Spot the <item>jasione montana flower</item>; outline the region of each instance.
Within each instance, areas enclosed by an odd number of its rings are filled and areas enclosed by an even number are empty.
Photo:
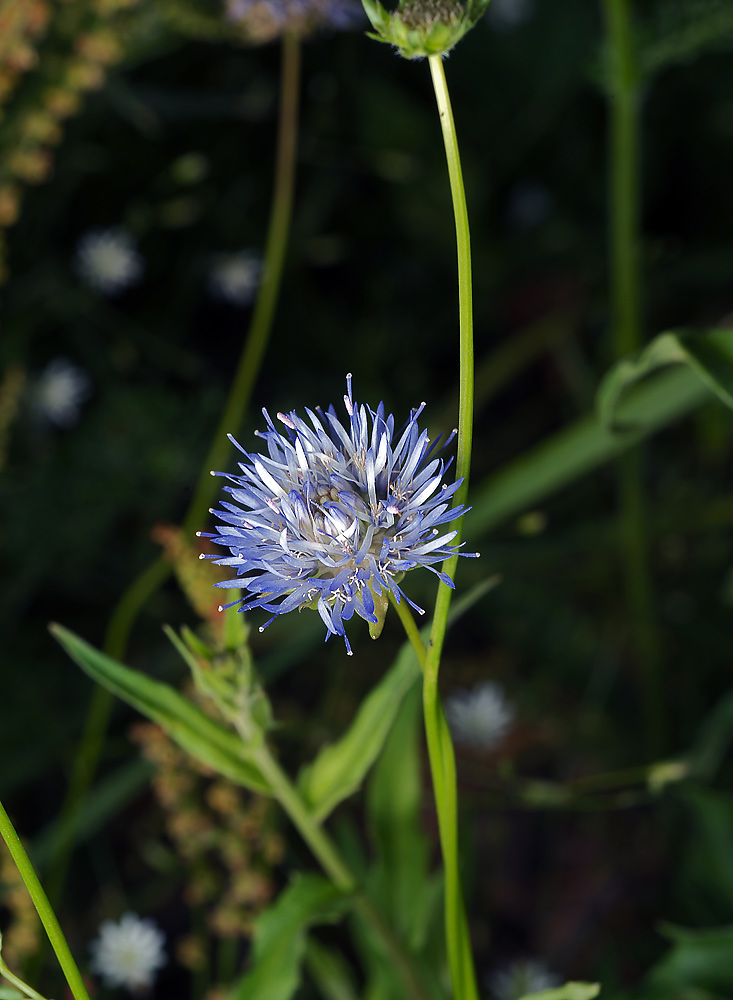
[[[433,565],[456,553],[455,530],[442,531],[441,527],[461,516],[467,508],[449,506],[460,481],[447,486],[441,482],[448,465],[434,456],[439,438],[433,444],[417,424],[425,404],[415,409],[395,441],[394,416],[386,416],[382,402],[375,411],[353,400],[350,374],[344,399],[349,422],[341,423],[332,405],[327,411],[306,409],[307,421],[294,412],[277,414],[285,429],[278,431],[266,410],[262,410],[269,429],[257,435],[266,442],[267,454],[248,453],[232,438],[245,457],[240,476],[217,472],[231,483],[224,488],[231,500],[212,512],[222,521],[216,533],[199,533],[231,551],[226,557],[209,556],[216,564],[236,568],[237,578],[215,585],[246,590],[239,611],[261,608],[273,613],[260,632],[278,615],[308,606],[316,607],[327,628],[326,640],[331,634],[343,636],[349,655],[352,651],[343,624],[357,614],[368,622],[374,638],[381,629],[390,593],[423,613],[400,589],[399,582],[406,571],[425,565],[452,588],[452,580]]]

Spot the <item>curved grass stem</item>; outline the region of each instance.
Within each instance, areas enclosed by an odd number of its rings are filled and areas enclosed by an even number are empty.
[[[38,878],[20,839],[2,804],[0,802],[0,833],[8,848],[27,889],[58,960],[74,1000],[90,1000],[81,975],[72,955],[50,902]]]
[[[439,583],[430,639],[424,663],[423,704],[427,744],[434,789],[445,874],[445,926],[448,955],[455,1000],[477,1000],[478,993],[460,873],[458,850],[457,787],[455,760],[451,736],[438,693],[438,674],[452,591],[446,584]],[[470,234],[464,186],[454,120],[442,60],[439,56],[431,56],[429,62],[444,140],[456,227],[459,309],[459,416],[456,472],[462,483],[456,494],[456,504],[464,503],[468,490],[472,439],[474,382],[472,286]],[[443,570],[453,579],[457,562],[456,555],[444,563]],[[460,522],[451,526],[457,529],[456,543],[460,542]]]

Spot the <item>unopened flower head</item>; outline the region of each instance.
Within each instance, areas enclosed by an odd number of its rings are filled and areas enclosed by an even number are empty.
[[[543,961],[536,959],[526,959],[516,961],[504,969],[499,970],[486,978],[492,1000],[519,1000],[523,997],[559,986],[561,981],[555,974],[551,972]]]
[[[456,741],[479,750],[489,750],[501,741],[514,721],[514,710],[505,697],[501,687],[494,682],[488,681],[478,685],[471,690],[457,690],[446,699],[445,710],[447,718]]]
[[[486,10],[490,0],[400,0],[396,9],[388,11],[379,0],[362,0],[365,10],[374,30],[370,37],[394,46],[402,57],[410,59],[447,54],[455,45],[476,23]]]
[[[223,522],[213,534],[201,533],[231,551],[227,557],[207,556],[237,571],[236,579],[216,585],[249,591],[238,603],[242,612],[259,607],[273,614],[260,631],[280,614],[310,606],[317,608],[329,635],[343,636],[349,655],[352,650],[343,625],[356,614],[370,623],[370,630],[376,638],[384,619],[390,593],[399,602],[402,597],[422,613],[403,593],[398,583],[406,571],[423,565],[430,569],[451,587],[452,579],[433,565],[456,553],[455,530],[441,528],[466,512],[462,505],[451,509],[451,500],[461,482],[442,484],[447,465],[435,456],[438,439],[433,444],[417,424],[425,404],[413,410],[403,429],[395,436],[393,415],[386,416],[383,402],[375,410],[357,403],[352,396],[351,376],[347,376],[347,394],[343,397],[349,421],[341,423],[332,405],[327,411],[306,409],[307,421],[294,412],[277,414],[284,431],[277,430],[267,411],[263,411],[269,429],[258,435],[266,442],[267,454],[250,454],[233,441],[246,458],[239,463],[240,475],[221,474],[231,483],[225,489],[232,502],[222,502],[222,510],[211,511]]]
[[[151,919],[142,918],[132,913],[125,913],[118,922],[108,920],[101,924],[98,937],[89,945],[92,952],[91,967],[101,978],[106,985],[112,987],[124,987],[132,991],[142,990],[152,985],[157,972],[167,961],[164,946],[164,935]]]
[[[226,0],[226,19],[241,28],[247,40],[256,43],[263,43],[278,37],[286,30],[293,31],[305,38],[320,28],[330,28],[338,30],[347,30],[357,28],[364,23],[363,12],[359,0]]]
[[[78,244],[74,264],[75,270],[84,282],[94,289],[107,296],[114,296],[139,282],[143,272],[143,263],[133,238],[128,232],[120,228],[92,229],[82,236]]]
[[[32,407],[40,419],[64,428],[70,427],[77,421],[82,403],[88,398],[91,390],[90,380],[85,371],[63,356],[52,360],[46,367],[31,388]]]
[[[260,282],[262,267],[259,256],[253,251],[246,250],[237,253],[219,255],[215,258],[209,274],[209,288],[215,297],[236,306],[245,306],[251,304]]]

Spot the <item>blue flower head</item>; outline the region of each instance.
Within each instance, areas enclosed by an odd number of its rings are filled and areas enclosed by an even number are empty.
[[[375,410],[355,402],[349,374],[344,401],[349,421],[341,423],[332,405],[327,411],[306,409],[307,421],[294,412],[277,414],[285,429],[277,430],[267,411],[263,410],[268,429],[257,435],[265,441],[268,454],[248,453],[231,438],[245,457],[238,476],[218,472],[231,484],[224,488],[231,498],[213,512],[221,522],[214,533],[199,533],[230,551],[225,557],[203,556],[237,571],[236,579],[215,585],[248,591],[238,602],[240,612],[260,608],[273,613],[260,632],[278,615],[307,607],[316,607],[330,634],[343,636],[349,656],[352,650],[343,625],[356,613],[368,622],[373,636],[379,635],[390,593],[398,603],[404,597],[417,612],[423,613],[400,589],[399,582],[406,571],[424,565],[452,588],[452,579],[433,565],[456,553],[455,531],[440,528],[465,513],[463,505],[451,509],[450,502],[460,483],[441,483],[448,465],[435,456],[439,438],[433,444],[417,424],[425,404],[413,410],[405,426],[395,438],[393,415],[386,416],[383,402]]]

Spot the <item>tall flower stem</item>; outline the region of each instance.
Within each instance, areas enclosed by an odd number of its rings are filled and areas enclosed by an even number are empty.
[[[457,784],[454,752],[451,737],[438,693],[438,674],[452,591],[447,585],[439,583],[430,639],[424,664],[423,703],[427,744],[434,789],[445,875],[445,925],[448,956],[456,1000],[477,1000],[478,993],[459,867],[458,848]],[[457,249],[459,306],[459,417],[456,473],[463,481],[456,495],[455,504],[462,504],[467,496],[472,442],[474,365],[473,356],[473,315],[470,236],[466,200],[455,125],[441,56],[430,56],[429,61],[445,146],[455,220]],[[444,562],[443,570],[453,578],[456,570],[457,555]],[[461,527],[458,521],[452,525],[458,532],[454,542],[460,542]]]
[[[291,820],[334,885],[347,894],[354,894],[354,908],[379,936],[406,990],[405,996],[417,1000],[428,1000],[427,995],[406,952],[373,902],[359,887],[356,879],[329,836],[312,814],[287,775],[282,769],[266,745],[262,745],[256,755],[255,762],[270,786],[275,798]]]
[[[72,955],[52,907],[17,833],[4,808],[0,802],[0,833],[8,848],[38,913],[49,940],[55,952],[69,988],[75,1000],[90,1000],[81,975]]]
[[[210,470],[224,468],[231,446],[226,435],[240,426],[260,370],[269,338],[280,288],[291,224],[296,163],[300,85],[301,43],[297,34],[286,32],[282,39],[282,50],[279,117],[273,194],[264,254],[262,278],[249,329],[224,408],[200,473],[195,492],[183,522],[183,531],[190,535],[201,523],[217,489],[217,482],[210,474]],[[55,901],[60,897],[73,845],[73,836],[69,833],[93,779],[111,713],[112,697],[104,688],[96,687],[59,821],[59,829],[68,831],[64,841],[58,843],[49,878],[49,894]],[[104,648],[110,656],[123,661],[129,633],[141,609],[170,574],[170,564],[161,557],[150,564],[128,587],[113,610],[106,633]]]
[[[633,41],[630,0],[603,0],[608,44],[608,65],[610,100],[609,158],[610,162],[610,247],[614,354],[617,359],[640,350],[643,341],[640,266],[640,91]],[[646,506],[643,484],[643,456],[641,447],[635,447],[622,457],[618,467],[618,490],[627,593],[637,654],[640,663],[644,725],[650,754],[654,757],[663,751],[665,741],[664,700],[659,643],[654,612],[653,586],[650,572]]]

